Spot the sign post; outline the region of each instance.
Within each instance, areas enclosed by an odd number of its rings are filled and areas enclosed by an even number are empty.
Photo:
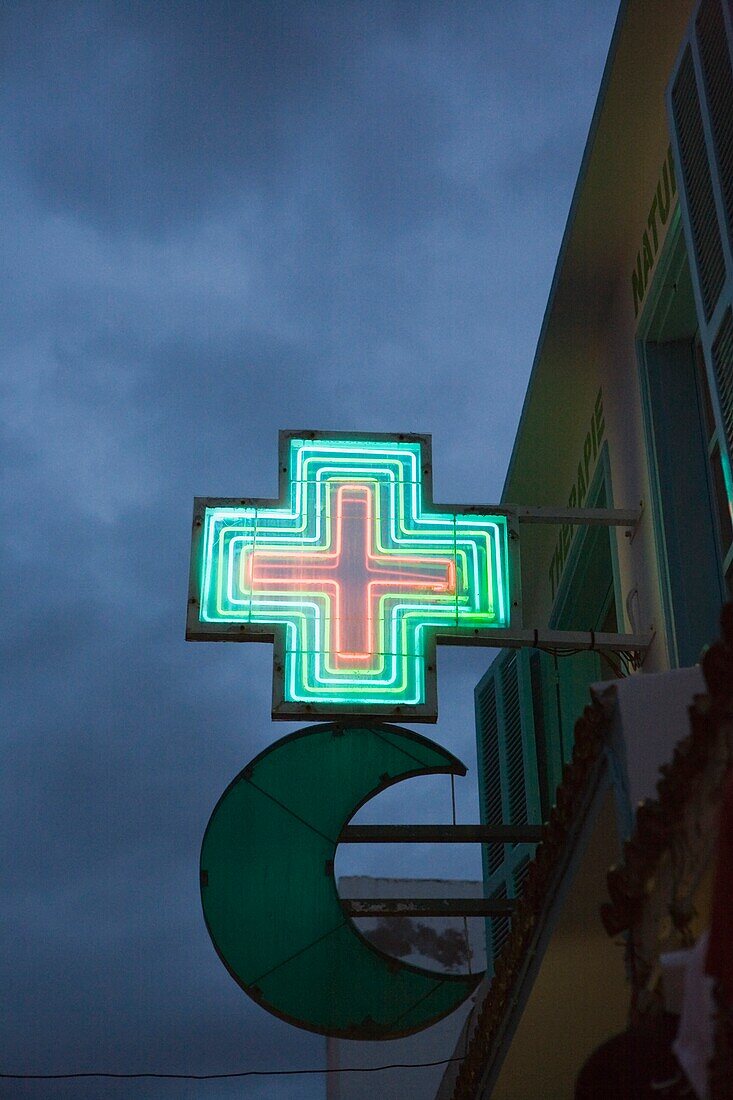
[[[201,858],[202,904],[211,939],[234,979],[264,1008],[304,1028],[354,1038],[391,1038],[425,1027],[454,1009],[474,989],[478,976],[438,975],[385,956],[361,935],[351,918],[366,915],[507,915],[512,903],[493,899],[339,899],[333,872],[338,843],[518,841],[516,826],[350,826],[358,807],[390,784],[429,771],[464,775],[465,767],[436,743],[384,721],[404,717],[423,722],[437,721],[436,643],[616,650],[637,663],[649,639],[627,635],[551,631],[522,624],[520,523],[589,523],[635,527],[638,511],[437,505],[433,502],[430,436],[281,432],[278,499],[195,499],[187,630],[191,640],[274,642],[273,719],[331,719],[281,739],[248,765],[222,796],[206,829]],[[537,841],[537,827],[519,829],[523,842]]]

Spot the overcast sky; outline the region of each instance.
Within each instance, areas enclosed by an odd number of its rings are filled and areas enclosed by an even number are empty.
[[[616,0],[347,3],[37,3],[5,1],[1,17],[0,192],[2,236],[4,730],[1,766],[3,1071],[150,1070],[194,1072],[323,1065],[323,1041],[273,1019],[241,992],[218,961],[203,924],[198,893],[198,855],[205,824],[223,789],[249,759],[291,727],[270,722],[271,647],[210,645],[183,642],[192,496],[275,495],[278,428],[432,432],[436,500],[483,503],[498,499],[616,12]],[[439,656],[440,723],[423,729],[467,762],[470,775],[458,784],[459,821],[477,820],[472,690],[489,659],[485,652],[446,647]],[[317,1097],[324,1086],[319,1078],[282,1078],[225,1085],[6,1084],[7,1097]],[[478,853],[393,849],[340,856],[338,870],[401,874],[479,875]],[[404,783],[368,808],[370,820],[449,820],[448,780]]]

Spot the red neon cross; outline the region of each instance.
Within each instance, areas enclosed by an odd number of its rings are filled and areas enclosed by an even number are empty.
[[[249,554],[245,567],[244,583],[251,585],[252,593],[280,591],[294,593],[316,592],[329,594],[333,624],[333,659],[336,666],[347,667],[356,662],[373,663],[378,646],[377,615],[379,595],[387,590],[394,595],[448,593],[455,592],[455,562],[449,558],[394,556],[404,568],[400,571],[392,566],[388,557],[375,555],[373,541],[373,487],[348,482],[337,490],[332,547],[327,550],[305,551],[261,549]]]

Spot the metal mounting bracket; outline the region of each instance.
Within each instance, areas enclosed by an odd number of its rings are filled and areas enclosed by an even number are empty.
[[[510,508],[520,522],[539,524],[566,524],[596,526],[622,526],[634,531],[640,519],[643,510],[642,506],[632,509],[607,509],[561,508],[542,506],[526,506],[518,505]]]

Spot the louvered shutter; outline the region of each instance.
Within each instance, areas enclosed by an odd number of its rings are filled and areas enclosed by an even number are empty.
[[[701,339],[711,391],[718,400],[714,402],[728,499],[733,502],[733,479],[731,475],[731,454],[733,450],[733,197],[733,16],[730,3],[719,0],[701,0],[693,17],[668,87],[667,100],[685,238],[692,271]]]
[[[515,893],[517,896],[521,895],[522,889],[526,878],[528,874],[531,863],[529,855],[524,855],[515,866],[513,873]]]
[[[506,650],[498,656],[476,688],[475,699],[480,800],[483,820],[489,824],[520,824],[541,822],[536,744],[529,651]]]
[[[556,791],[562,779],[563,766],[565,761],[560,723],[558,692],[558,675],[554,660],[548,653],[533,649],[528,655],[528,663],[532,700],[535,745],[541,814],[541,820],[547,821],[555,799]]]
[[[547,653],[527,649],[502,651],[475,688],[481,821],[491,825],[539,824],[547,819],[562,769],[562,747],[558,716],[558,696],[554,663]],[[483,866],[486,895],[495,899],[520,897],[535,846],[528,844],[490,844],[483,846]],[[486,955],[490,974],[511,927],[509,917],[499,916],[486,920]]]
[[[729,446],[733,450],[733,313],[730,307],[725,312],[720,328],[713,342],[712,349],[712,360],[718,391],[725,438],[728,440]]]
[[[582,714],[584,709],[590,702],[589,685],[608,677],[608,673],[602,670],[600,658],[597,652],[586,651],[574,655],[560,658],[558,664],[560,705],[563,718],[563,726],[562,735],[564,760],[571,761],[575,738],[575,723]]]
[[[491,674],[484,678],[476,693],[476,714],[480,801],[482,821],[488,824],[502,824],[504,817],[502,794],[497,703],[497,685],[494,673],[490,670]],[[503,861],[503,845],[492,844],[485,846],[485,871],[492,875]]]
[[[730,26],[726,26],[726,17],[721,0],[701,3],[695,23],[705,89],[718,178],[724,210],[728,241],[733,241],[733,66],[731,62],[730,35]],[[729,5],[728,20],[732,17]]]
[[[487,961],[489,972],[493,970],[494,960],[498,957],[511,929],[511,922],[509,917],[500,916],[487,920]],[[497,885],[491,892],[492,898],[502,900],[507,898],[508,894],[506,879]]]
[[[502,664],[501,671],[501,681],[503,712],[503,742],[506,776],[506,805],[507,821],[512,824],[526,824],[528,820],[527,795],[525,773],[525,755],[522,734],[522,709],[520,704],[519,657],[516,651],[511,651]]]
[[[538,778],[538,757],[533,708],[533,690],[529,651],[507,651],[500,654],[477,686],[475,694],[479,788],[482,821],[489,824],[511,824],[542,823],[543,815]],[[518,896],[524,879],[524,871],[535,846],[526,844],[507,845],[495,844],[483,845],[484,873],[488,897],[498,898]],[[487,941],[489,969],[509,930],[509,919],[493,918],[487,921]]]

